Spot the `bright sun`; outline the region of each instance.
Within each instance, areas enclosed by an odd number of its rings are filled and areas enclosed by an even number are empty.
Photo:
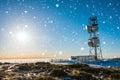
[[[18,41],[23,42],[27,41],[28,39],[28,35],[24,32],[20,32],[16,34],[16,37]]]

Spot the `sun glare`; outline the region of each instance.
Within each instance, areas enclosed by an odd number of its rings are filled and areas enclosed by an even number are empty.
[[[28,35],[27,34],[23,32],[18,32],[20,33],[17,33],[16,37],[18,41],[23,42],[24,42],[28,40]]]

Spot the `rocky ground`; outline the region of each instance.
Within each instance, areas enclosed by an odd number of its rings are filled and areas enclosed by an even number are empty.
[[[35,63],[28,63],[16,64],[10,63],[12,64],[8,63],[0,63],[0,80],[120,80],[120,68],[94,68],[87,66],[89,65],[82,64],[66,65],[58,65],[47,63],[42,62],[39,62]]]

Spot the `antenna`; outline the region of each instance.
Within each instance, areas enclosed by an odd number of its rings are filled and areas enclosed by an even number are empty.
[[[88,40],[88,44],[90,48],[89,55],[93,55],[94,53],[95,59],[95,60],[102,59],[102,52],[100,44],[100,41],[98,33],[98,27],[97,18],[95,15],[94,17],[90,17],[89,20],[89,25],[87,25],[87,30],[90,35],[90,39]]]

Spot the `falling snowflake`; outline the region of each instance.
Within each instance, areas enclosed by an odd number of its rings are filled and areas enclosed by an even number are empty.
[[[87,9],[89,6],[87,3],[86,5]]]
[[[9,34],[13,34],[12,30],[11,32],[10,30]]]
[[[46,25],[48,24],[44,24],[44,27],[48,26]]]
[[[74,39],[71,40],[72,42],[76,40]]]
[[[59,51],[59,55],[62,55],[64,53],[61,51]]]
[[[5,11],[6,14],[10,13],[8,12],[10,11]]]
[[[74,7],[74,11],[75,10],[78,8]]]
[[[111,19],[112,19],[112,16],[108,17]]]
[[[33,15],[33,19],[36,19],[35,15],[34,17]]]
[[[103,21],[102,24],[103,22],[103,24],[107,22]]]
[[[26,28],[29,26],[27,25],[23,26]]]
[[[118,15],[119,14],[115,14],[116,18]]]
[[[56,4],[56,7],[59,7],[59,4]]]
[[[81,51],[85,50],[83,49],[85,48],[81,47]]]
[[[95,14],[96,13],[92,13],[93,17]]]
[[[53,20],[49,20],[48,23],[53,23]]]
[[[117,27],[117,29],[120,29],[120,27]]]
[[[83,28],[85,25],[86,24],[82,24]]]
[[[48,9],[51,7],[49,6],[45,7]]]
[[[6,28],[1,28],[1,31],[4,31],[5,29]]]
[[[109,7],[110,6],[113,4],[109,3]]]
[[[27,14],[29,12],[25,10],[24,13]]]
[[[104,44],[106,44],[105,40],[103,43]]]
[[[114,42],[111,43],[114,44]]]

